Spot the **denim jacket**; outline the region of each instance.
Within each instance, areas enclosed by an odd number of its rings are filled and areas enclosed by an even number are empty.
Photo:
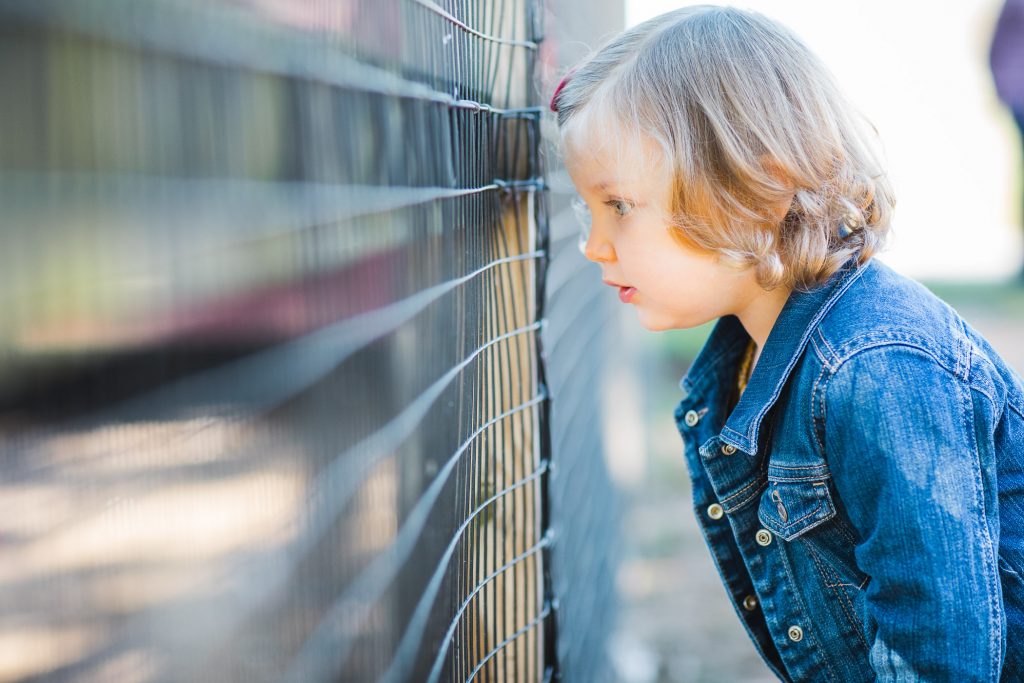
[[[871,259],[858,267],[852,260],[820,288],[791,295],[774,326],[745,389],[734,409],[737,365],[750,339],[735,316],[722,317],[680,385],[685,394],[674,415],[684,443],[697,518],[734,608],[765,663],[783,681],[1024,681],[1024,390],[1020,379],[973,328],[922,286]]]

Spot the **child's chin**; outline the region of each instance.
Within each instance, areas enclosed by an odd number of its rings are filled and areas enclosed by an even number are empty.
[[[647,314],[643,311],[638,311],[638,322],[647,330],[653,332],[658,332],[673,329],[677,325],[672,325],[670,321],[660,317]]]
[[[655,332],[666,331],[676,329],[689,329],[700,326],[706,322],[705,320],[683,320],[671,319],[660,316],[653,316],[642,310],[638,309],[638,321],[648,331]]]

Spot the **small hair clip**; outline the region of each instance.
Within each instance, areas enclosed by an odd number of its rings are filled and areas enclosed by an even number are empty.
[[[565,86],[574,69],[571,69],[561,80],[554,91],[549,104],[550,111],[557,113],[557,99],[560,93]]]
[[[855,212],[849,212],[843,216],[838,229],[839,236],[843,239],[847,238],[861,225],[861,218]]]

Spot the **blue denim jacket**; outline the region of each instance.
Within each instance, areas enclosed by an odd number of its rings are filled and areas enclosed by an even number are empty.
[[[977,332],[925,288],[874,260],[858,267],[852,261],[820,288],[791,295],[773,328],[747,386],[734,409],[737,364],[750,338],[734,316],[721,318],[681,385],[685,395],[674,414],[684,443],[697,517],[734,608],[767,665],[784,681],[1024,681],[1024,390],[1020,379]]]

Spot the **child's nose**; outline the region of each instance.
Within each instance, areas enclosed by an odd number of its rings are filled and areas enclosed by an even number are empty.
[[[601,231],[592,228],[587,237],[584,249],[584,253],[587,259],[596,262],[610,262],[615,260],[616,256],[613,246],[610,241],[604,238]]]

